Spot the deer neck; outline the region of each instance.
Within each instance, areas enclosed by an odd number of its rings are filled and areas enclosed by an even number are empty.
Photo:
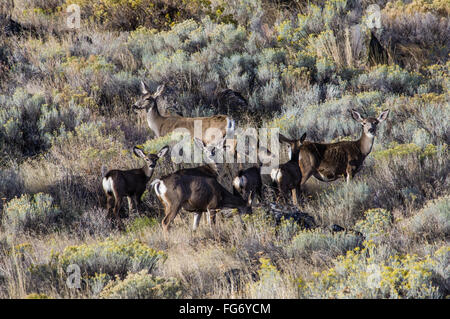
[[[152,176],[154,169],[149,167],[150,166],[146,165],[142,167],[142,171],[143,171],[147,179],[150,179]]]
[[[359,148],[361,152],[364,156],[366,156],[371,152],[374,141],[375,136],[367,134],[363,131],[361,136],[359,140],[358,139],[359,144]]]
[[[147,112],[147,121],[149,126],[158,138],[161,134],[160,130],[162,122],[165,120],[165,117],[160,114],[157,105],[155,101],[154,104]]]

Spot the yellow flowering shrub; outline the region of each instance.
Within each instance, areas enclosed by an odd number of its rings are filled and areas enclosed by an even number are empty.
[[[266,258],[260,258],[259,260],[261,264],[259,271],[258,269],[259,280],[246,286],[246,291],[250,298],[264,299],[269,298],[285,298],[289,296],[283,295],[290,291],[286,287],[288,284],[284,278],[279,270],[271,263],[270,259]]]
[[[392,216],[390,212],[384,209],[378,208],[367,210],[364,214],[364,219],[356,223],[355,229],[359,231],[364,235],[366,239],[375,241],[385,235],[391,227],[392,223]]]
[[[429,144],[423,149],[419,146],[413,143],[403,144],[398,144],[394,142],[390,146],[389,148],[381,151],[373,152],[373,156],[375,159],[383,161],[390,158],[397,157],[414,156],[421,160],[433,156],[437,153],[437,149],[435,145]]]
[[[416,255],[394,255],[383,261],[377,261],[378,247],[371,241],[366,241],[363,249],[356,248],[352,251],[347,252],[346,256],[339,256],[335,262],[335,266],[322,272],[313,274],[313,279],[305,283],[301,278],[299,287],[301,296],[312,298],[438,298],[443,296],[433,282],[436,273],[441,271],[442,266],[447,263],[450,255],[450,246],[443,246],[433,254],[420,258]]]

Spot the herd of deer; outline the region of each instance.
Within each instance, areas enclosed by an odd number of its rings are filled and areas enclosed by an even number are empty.
[[[203,139],[194,138],[195,144],[203,150],[210,163],[198,167],[181,169],[173,173],[154,180],[151,185],[165,209],[165,216],[162,221],[162,227],[166,232],[181,208],[194,214],[194,231],[198,226],[202,213],[207,212],[209,216],[209,223],[215,226],[215,217],[218,210],[225,208],[238,208],[239,215],[252,212],[251,206],[256,194],[262,201],[261,161],[257,165],[240,171],[233,180],[233,194],[218,182],[219,173],[223,169],[211,159],[219,152],[224,151],[229,144],[225,138],[234,135],[235,121],[226,115],[192,118],[175,115],[162,116],[157,108],[157,99],[163,92],[165,86],[159,86],[153,95],[145,84],[141,82],[142,95],[133,106],[134,111],[145,110],[148,124],[156,137],[164,136],[179,128],[187,129],[194,137],[194,121],[201,120],[203,133],[210,127],[221,130],[222,136],[219,142],[208,139],[206,134],[202,133]],[[363,129],[360,139],[353,141],[344,141],[333,143],[318,143],[306,141],[306,133],[298,140],[291,139],[279,134],[279,141],[290,146],[289,161],[272,170],[271,179],[281,196],[286,200],[288,193],[292,192],[293,203],[297,205],[297,199],[302,187],[311,176],[325,182],[333,181],[344,175],[348,183],[360,169],[364,160],[371,151],[378,125],[388,117],[389,110],[383,111],[378,118],[363,118],[356,110],[351,110],[351,117],[361,124]],[[123,197],[127,196],[129,211],[137,209],[147,185],[153,174],[157,161],[167,153],[169,147],[165,146],[156,154],[146,154],[140,149],[134,146],[133,153],[147,162],[141,169],[107,171],[103,165],[102,170],[102,186],[107,198],[107,209],[122,227],[119,215],[119,211]],[[259,152],[259,158],[272,155],[267,149],[263,152]]]

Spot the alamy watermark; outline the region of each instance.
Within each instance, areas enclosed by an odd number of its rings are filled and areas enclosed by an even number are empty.
[[[367,7],[366,12],[366,24],[369,29],[375,29],[373,28],[380,29],[381,27],[381,10],[378,4],[372,4]]]
[[[66,12],[67,13],[66,24],[69,29],[80,29],[81,25],[81,10],[79,5],[75,4],[72,4],[67,7]]]
[[[234,131],[232,137],[228,134],[224,137],[223,132],[219,128],[213,127],[208,128],[203,133],[201,120],[194,120],[194,135],[192,138],[190,130],[186,128],[178,128],[172,132],[172,139],[177,141],[171,148],[171,157],[173,162],[177,164],[182,163],[199,163],[242,163],[257,164],[261,165],[261,174],[270,174],[271,170],[279,166],[279,152],[280,148],[278,136],[279,132],[279,128],[247,128],[243,129],[239,128]],[[192,142],[193,137],[202,141],[208,141],[207,146],[216,146],[218,151],[211,156],[205,156],[203,150],[197,147]]]

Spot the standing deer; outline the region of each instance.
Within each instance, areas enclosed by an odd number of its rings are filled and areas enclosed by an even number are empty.
[[[272,170],[271,175],[272,182],[277,186],[279,192],[286,202],[289,191],[291,191],[293,203],[297,206],[297,199],[300,194],[300,184],[302,179],[302,175],[298,164],[300,151],[301,146],[305,140],[306,136],[305,132],[300,139],[296,140],[286,138],[283,134],[279,134],[279,141],[282,143],[287,143],[289,146],[289,161],[281,165],[277,168]]]
[[[179,128],[187,129],[190,133],[191,137],[194,137],[194,125],[195,121],[201,121],[202,127],[202,140],[205,144],[209,144],[217,137],[213,136],[209,136],[206,132],[208,129],[213,128],[218,129],[223,136],[233,136],[235,128],[235,121],[231,118],[225,115],[216,115],[208,117],[198,117],[194,118],[178,116],[164,116],[160,114],[157,105],[157,98],[161,95],[164,90],[164,85],[160,85],[154,94],[151,94],[146,84],[141,81],[141,96],[133,106],[134,110],[146,110],[146,116],[149,127],[154,133],[156,137],[164,136]]]
[[[225,169],[223,163],[219,163],[215,162],[216,154],[219,156],[224,154],[223,153],[227,147],[226,143],[226,139],[224,138],[215,143],[211,143],[210,145],[205,145],[203,141],[195,137],[194,142],[203,152],[208,160],[208,162],[204,165],[192,168],[186,168],[178,170],[177,173],[180,174],[200,176],[204,176],[218,179]]]
[[[319,180],[326,182],[333,181],[341,176],[345,177],[348,183],[360,169],[365,159],[371,151],[376,133],[377,125],[388,118],[389,110],[384,111],[376,118],[371,117],[363,118],[356,110],[351,110],[352,118],[361,124],[363,129],[360,139],[353,141],[344,141],[333,143],[323,143],[305,142],[300,148],[299,165],[302,176],[301,183],[302,187],[312,175]]]
[[[212,223],[215,224],[215,218],[216,210],[227,208],[237,208],[240,214],[251,213],[251,208],[242,197],[233,195],[227,190],[214,178],[203,176],[184,174],[180,174],[176,172],[155,180],[151,184],[154,189],[157,196],[163,204],[165,208],[165,216],[162,222],[163,229],[167,232],[170,224],[176,216],[181,208],[189,212],[195,212],[194,219],[193,230],[197,229],[201,216],[203,212],[209,212]]]
[[[233,195],[217,181],[221,169],[216,162],[212,161],[218,151],[223,150],[224,138],[216,144],[207,146],[199,139],[195,139],[195,143],[202,148],[211,162],[205,165],[193,168],[182,169],[154,181],[151,184],[157,196],[163,204],[165,208],[165,217],[162,222],[162,227],[167,232],[170,224],[176,216],[181,208],[187,211],[195,213],[194,218],[193,230],[197,229],[203,212],[207,212],[209,216],[209,221],[215,224],[216,211],[225,208],[237,208],[240,214],[247,213],[251,213],[251,208],[243,198],[239,195]]]
[[[257,165],[249,168],[238,171],[238,175],[233,179],[233,195],[241,194],[246,201],[253,203],[255,196],[259,196],[258,197],[260,203],[262,200],[262,186],[263,186],[261,174],[261,168],[263,164],[260,159],[264,159],[263,162],[269,162],[273,156],[270,151],[263,147],[258,147],[259,150],[257,160]]]
[[[102,165],[102,186],[107,198],[107,209],[109,214],[111,209],[113,206],[113,215],[119,223],[120,226],[122,226],[119,216],[119,211],[123,197],[127,195],[129,210],[130,214],[133,209],[133,202],[137,209],[141,202],[141,197],[146,188],[146,185],[151,178],[155,167],[158,160],[165,155],[168,150],[168,146],[164,146],[157,154],[151,154],[147,155],[140,149],[134,146],[133,151],[136,156],[145,160],[146,164],[142,168],[127,170],[113,170],[107,171],[106,166]]]

